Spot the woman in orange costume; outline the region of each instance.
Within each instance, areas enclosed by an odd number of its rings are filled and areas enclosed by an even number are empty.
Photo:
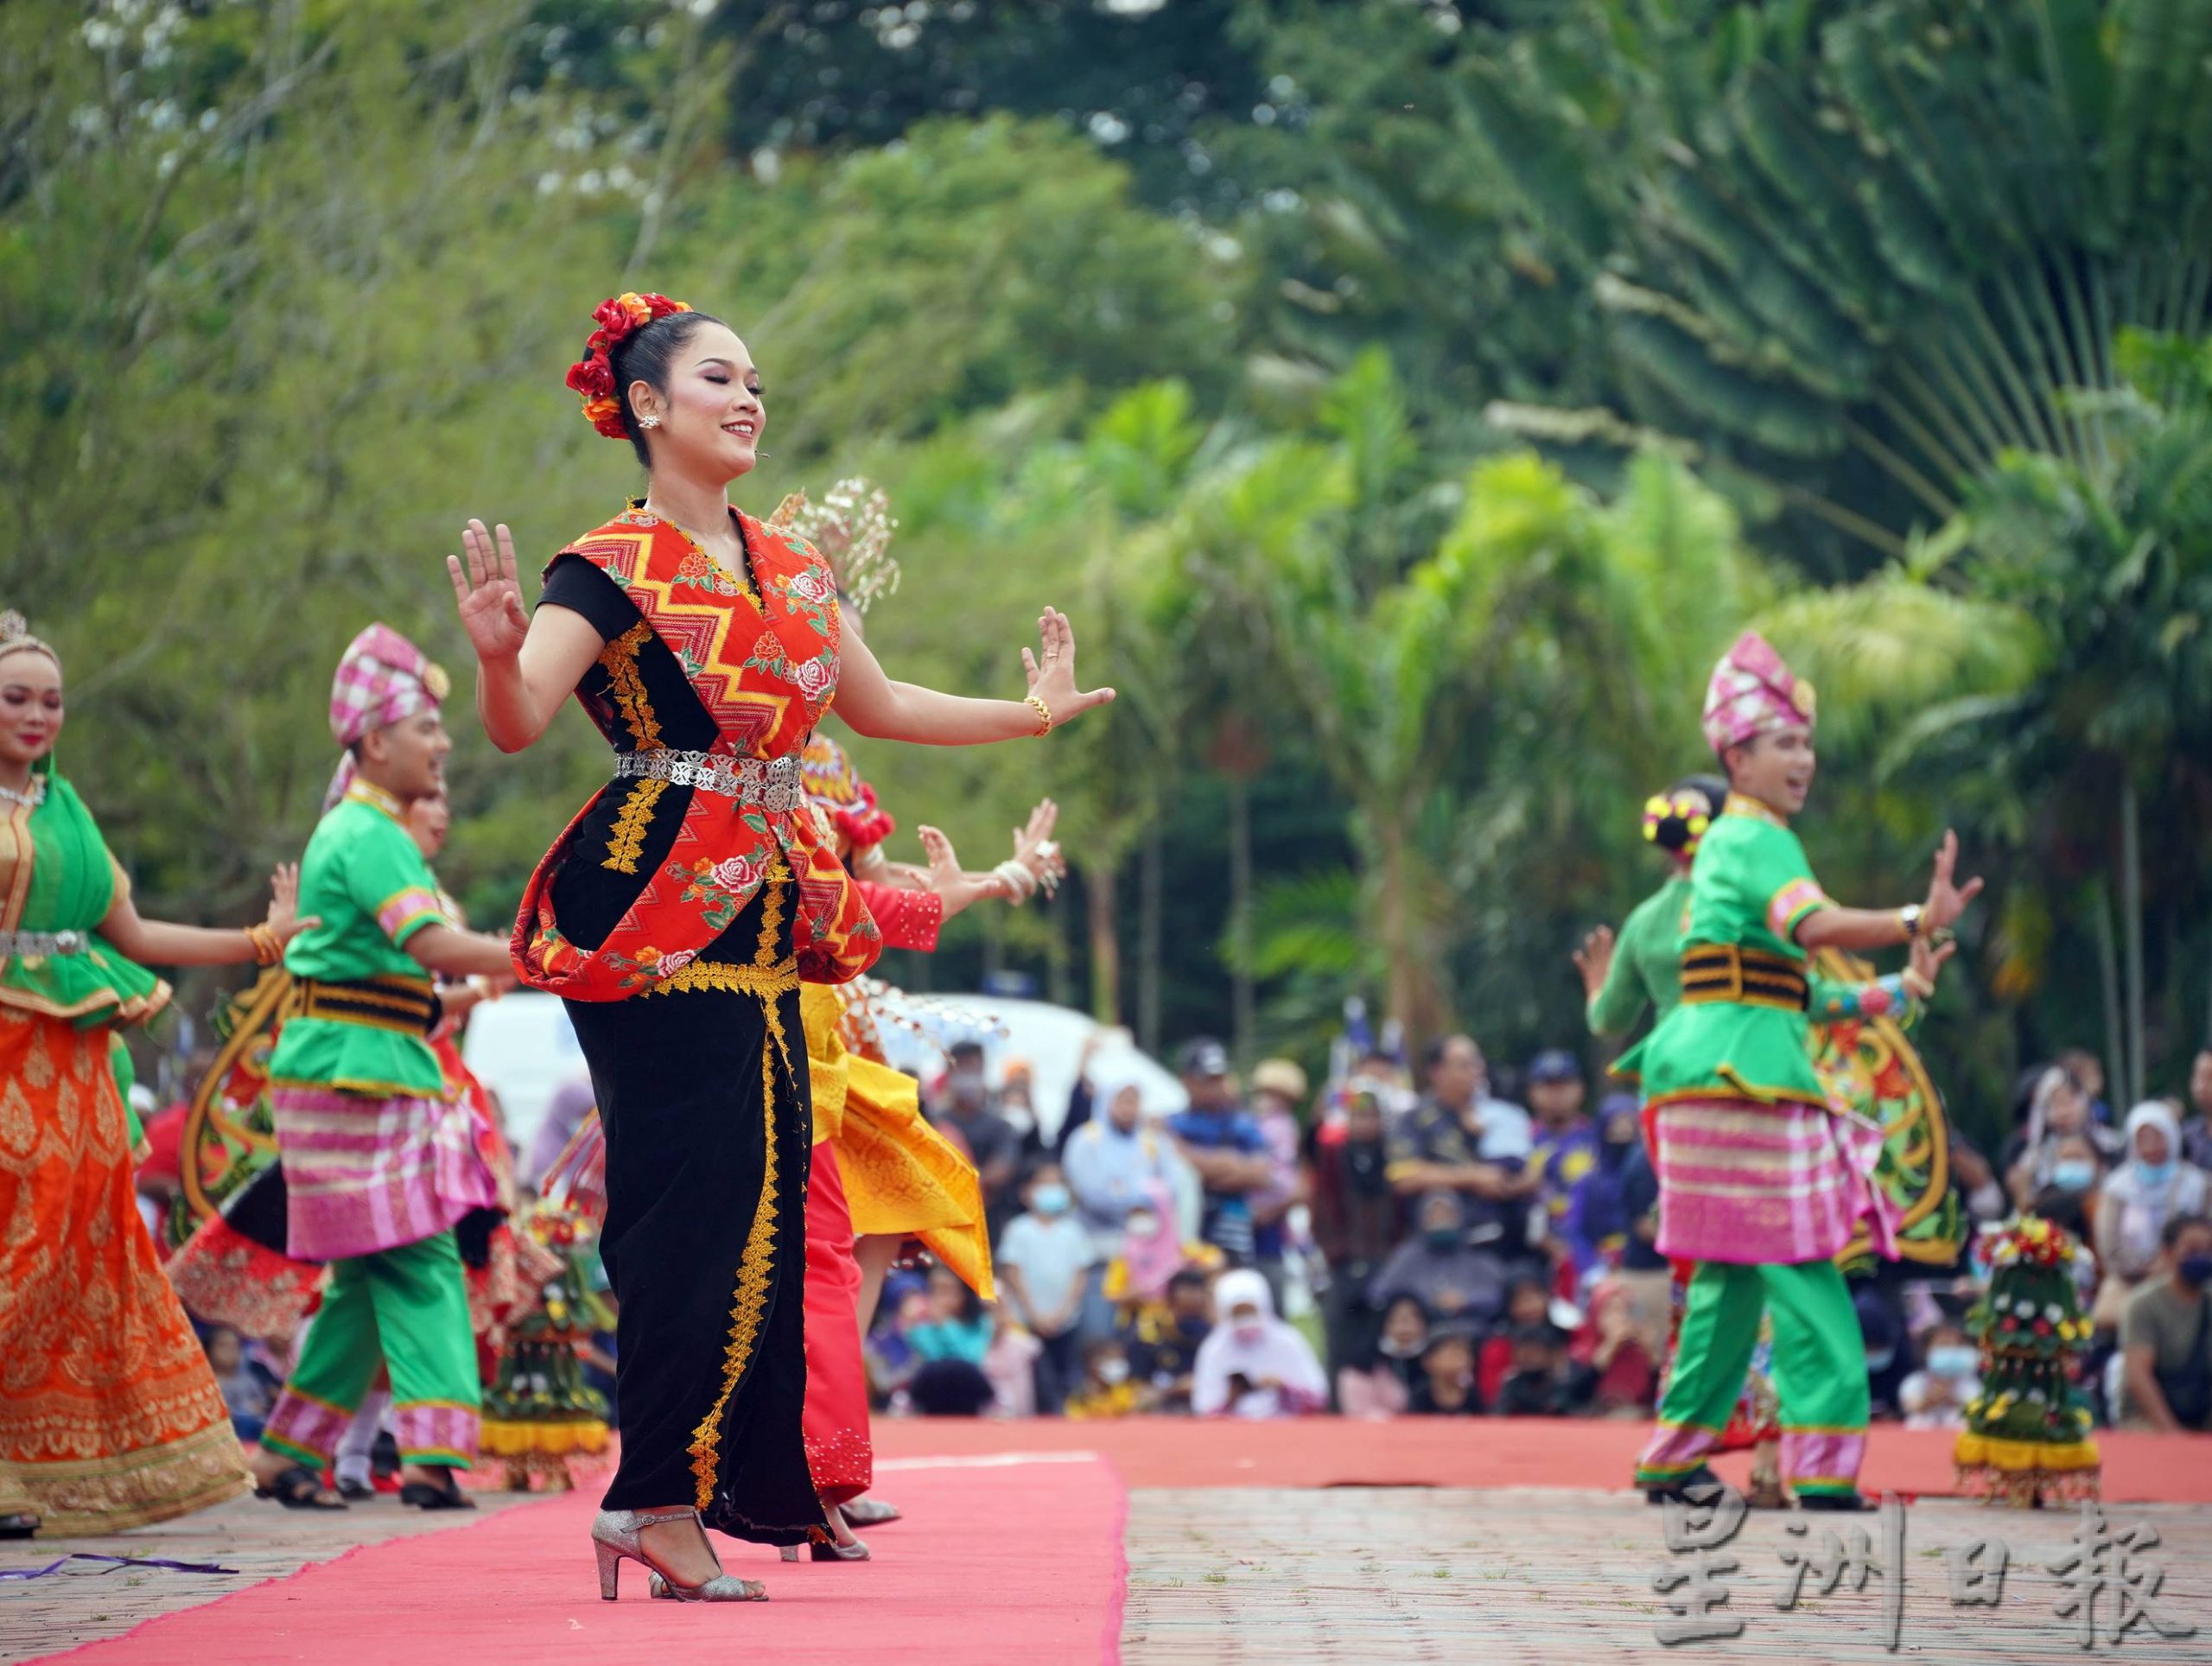
[[[126,1117],[109,1060],[116,1028],[144,1021],[168,1004],[170,989],[137,962],[194,965],[274,961],[296,930],[296,871],[280,868],[267,923],[245,931],[209,930],[143,919],[88,810],[52,763],[64,715],[60,658],[11,613],[0,614],[0,1536],[106,1534],[176,1517],[241,1494],[250,1480],[221,1396],[136,1206]]]
[[[798,752],[832,699],[859,733],[954,746],[1031,737],[1112,696],[1076,686],[1071,631],[1050,610],[1026,698],[966,700],[888,679],[861,643],[842,641],[834,587],[817,552],[729,506],[728,484],[753,468],[766,405],[749,350],[728,326],[660,296],[622,295],[597,308],[586,356],[569,375],[598,432],[630,442],[650,473],[647,495],[556,555],[534,620],[524,610],[511,539],[473,521],[448,571],[479,663],[477,703],[488,735],[505,752],[534,744],[573,693],[614,751],[613,779],[557,838],[525,892],[512,943],[524,982],[563,996],[589,1067],[605,1129],[608,1213],[601,1249],[617,1295],[620,1466],[592,1529],[603,1597],[616,1596],[621,1561],[643,1562],[682,1600],[756,1600],[760,1587],[722,1573],[701,1523],[760,1543],[823,1542],[830,1533],[804,1452],[803,1225],[812,1134],[810,1074],[801,1065],[800,982],[845,982],[873,963],[881,937],[817,829],[798,784]]]

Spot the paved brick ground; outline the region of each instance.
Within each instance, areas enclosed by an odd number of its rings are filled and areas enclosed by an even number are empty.
[[[384,1495],[341,1512],[295,1511],[250,1497],[186,1518],[108,1538],[0,1543],[0,1568],[40,1567],[66,1554],[80,1552],[215,1564],[240,1570],[236,1577],[79,1563],[57,1574],[33,1580],[0,1580],[0,1663],[29,1660],[123,1633],[146,1619],[213,1600],[264,1580],[283,1576],[364,1545],[451,1528],[478,1517],[404,1509],[392,1496]],[[499,1510],[523,1501],[519,1494],[477,1494],[482,1510]]]
[[[2075,1519],[2069,1514],[2003,1512],[1951,1500],[1916,1504],[1905,1517],[1907,1583],[1899,1656],[1885,1651],[1880,1582],[1777,1611],[1789,1574],[1779,1553],[1808,1543],[1784,1534],[1785,1521],[1806,1522],[1815,1550],[1828,1524],[1864,1525],[1881,1542],[1879,1518],[1751,1513],[1729,1549],[1739,1564],[1724,1614],[1745,1620],[1742,1634],[1723,1644],[1661,1648],[1653,1628],[1673,1618],[1650,1579],[1669,1561],[1661,1513],[1632,1497],[1584,1491],[1340,1489],[1135,1491],[1127,1541],[1132,1571],[1122,1644],[1127,1666],[1283,1666],[1298,1662],[1588,1662],[1630,1658],[1690,1662],[2057,1661],[2083,1658],[2073,1622],[2053,1615],[2063,1588],[2044,1565],[2063,1557]],[[2139,1627],[2118,1651],[2138,1661],[2212,1660],[2212,1506],[2116,1506],[2107,1517],[2114,1530],[2152,1524],[2162,1540],[2148,1558],[2167,1569],[2160,1610],[2198,1628],[2194,1638],[2166,1643]],[[1995,1533],[2012,1548],[2000,1607],[1953,1608],[1944,1548]]]
[[[1132,1569],[1123,1640],[1128,1666],[1289,1666],[1295,1662],[1542,1662],[1547,1666],[1614,1660],[1974,1663],[2082,1659],[2073,1622],[2053,1614],[2063,1589],[2044,1565],[2063,1555],[2075,1521],[2066,1512],[2019,1514],[1937,1499],[1913,1505],[1906,1518],[1906,1594],[1898,1657],[1882,1648],[1882,1585],[1807,1599],[1790,1613],[1774,1608],[1787,1577],[1781,1550],[1813,1548],[1836,1518],[1752,1513],[1728,1551],[1738,1561],[1724,1615],[1743,1618],[1743,1634],[1719,1644],[1661,1649],[1653,1628],[1673,1618],[1650,1579],[1669,1563],[1661,1514],[1630,1496],[1560,1491],[1336,1488],[1139,1490],[1133,1494],[1127,1544]],[[224,1564],[242,1570],[238,1579],[145,1570],[78,1571],[35,1581],[0,1581],[0,1663],[53,1654],[359,1546],[458,1524],[379,1500],[340,1516],[288,1512],[247,1499],[201,1516],[108,1540],[0,1546],[0,1567],[36,1566],[70,1548]],[[2107,1512],[2113,1529],[2153,1526],[2162,1541],[2147,1556],[2167,1571],[2161,1611],[2199,1628],[2196,1637],[2170,1643],[2139,1628],[2116,1652],[2101,1634],[2098,1653],[2146,1662],[2212,1660],[2212,1506],[2127,1505]],[[2012,1548],[2000,1608],[1954,1608],[1944,1549],[1993,1532]],[[1844,1530],[1863,1524],[1880,1546],[1878,1517],[1840,1518]],[[1790,1520],[1810,1525],[1809,1542],[1784,1535]],[[486,1510],[511,1505],[511,1496],[486,1494]],[[999,1666],[979,1639],[978,1666]]]

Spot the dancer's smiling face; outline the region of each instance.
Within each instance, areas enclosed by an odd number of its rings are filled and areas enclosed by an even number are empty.
[[[0,762],[19,767],[33,765],[50,754],[63,724],[65,714],[60,668],[54,659],[41,650],[22,649],[0,658]]]
[[[1756,799],[1785,817],[1796,815],[1804,806],[1817,770],[1817,755],[1811,730],[1801,726],[1760,734],[1746,743],[1728,748],[1724,760],[1732,790]]]
[[[724,323],[705,321],[677,346],[661,388],[642,379],[632,381],[625,394],[639,417],[658,416],[659,423],[646,436],[654,469],[721,485],[750,471],[758,461],[757,443],[766,421],[762,381],[745,343]]]

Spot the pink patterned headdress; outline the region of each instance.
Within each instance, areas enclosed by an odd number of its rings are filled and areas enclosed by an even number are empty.
[[[338,745],[348,748],[370,734],[441,704],[451,689],[448,676],[404,636],[379,621],[363,629],[345,651],[334,681],[329,707],[330,732]],[[349,753],[340,764],[326,797],[326,809],[341,798],[354,775],[354,763]]]
[[[1793,673],[1774,648],[1756,632],[1745,631],[1716,664],[1708,685],[1702,715],[1703,734],[1717,754],[1764,734],[1799,728],[1810,728],[1815,722],[1816,702],[1813,685]]]

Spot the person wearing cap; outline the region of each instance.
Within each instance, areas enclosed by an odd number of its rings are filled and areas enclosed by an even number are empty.
[[[1815,773],[1814,693],[1758,633],[1746,632],[1716,664],[1705,701],[1703,728],[1729,779],[1729,796],[1696,855],[1682,948],[1681,1004],[1618,1066],[1640,1073],[1652,1113],[1661,1197],[1660,1252],[1693,1262],[1675,1368],[1637,1478],[1650,1497],[1676,1496],[1712,1477],[1706,1462],[1741,1389],[1764,1308],[1771,1307],[1784,1471],[1803,1507],[1856,1510],[1869,1408],[1866,1351],[1847,1286],[1834,1258],[1864,1219],[1877,1253],[1895,1256],[1894,1221],[1872,1178],[1883,1131],[1832,1104],[1808,1051],[1809,957],[1820,949],[1922,948],[1910,971],[1848,991],[1859,1015],[1880,1017],[1930,993],[1929,979],[1950,949],[1947,933],[1980,885],[1955,883],[1956,836],[1945,834],[1924,902],[1888,911],[1840,907],[1821,890],[1789,819],[1802,810]]]
[[[1274,1163],[1257,1122],[1242,1105],[1228,1051],[1219,1040],[1201,1037],[1185,1046],[1180,1060],[1180,1072],[1190,1107],[1169,1120],[1167,1126],[1181,1154],[1198,1174],[1205,1192],[1200,1237],[1223,1251],[1236,1266],[1251,1265],[1258,1254],[1254,1200],[1275,1178]]]
[[[1490,1095],[1487,1064],[1473,1038],[1459,1033],[1432,1043],[1424,1057],[1428,1091],[1413,1112],[1396,1120],[1389,1133],[1387,1177],[1410,1209],[1429,1192],[1443,1189],[1458,1196],[1463,1229],[1471,1238],[1510,1256],[1521,1253],[1526,1243],[1527,1203],[1541,1173],[1529,1161],[1535,1145],[1528,1111]]]
[[[448,1081],[428,1039],[442,1016],[433,978],[511,977],[506,941],[452,925],[430,868],[408,825],[410,805],[442,793],[444,761],[452,747],[441,716],[446,676],[397,631],[376,623],[349,645],[334,682],[330,728],[345,754],[301,868],[302,908],[316,919],[284,955],[294,985],[269,1067],[274,1126],[287,1197],[287,1252],[294,1260],[331,1263],[326,1294],[251,1461],[261,1493],[292,1507],[343,1507],[317,1481],[382,1367],[388,1369],[405,1503],[427,1510],[468,1507],[452,1475],[475,1456],[481,1389],[455,1224],[475,1209],[497,1206],[497,1183],[479,1145],[471,1113]]]
[[[1538,1129],[1529,1166],[1537,1182],[1535,1230],[1555,1262],[1573,1256],[1564,1229],[1575,1186],[1596,1167],[1598,1135],[1584,1109],[1587,1091],[1580,1061],[1565,1049],[1553,1048],[1539,1052],[1524,1072],[1529,1104]]]

